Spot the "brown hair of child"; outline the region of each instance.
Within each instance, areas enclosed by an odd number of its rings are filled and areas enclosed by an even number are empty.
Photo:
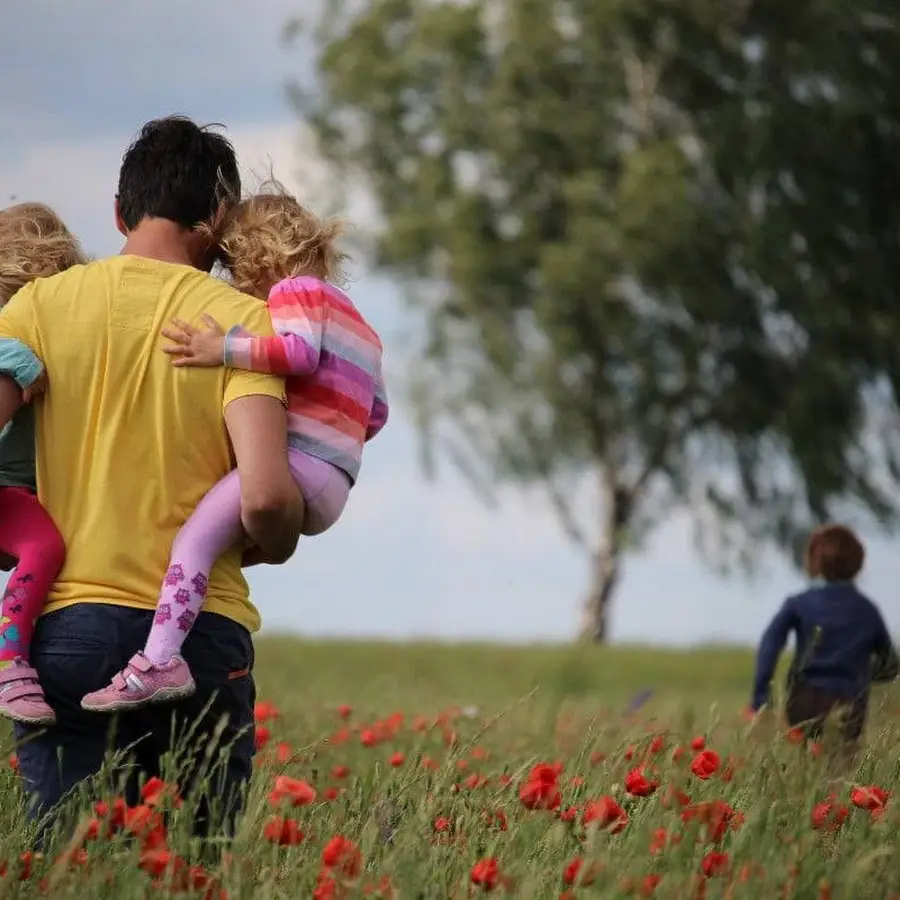
[[[835,524],[827,524],[815,530],[810,537],[805,554],[805,567],[808,575],[812,578],[820,578],[828,582],[852,581],[862,569],[865,557],[865,547],[852,530],[844,526]]]
[[[87,261],[79,242],[50,207],[37,203],[21,203],[0,210],[0,305],[5,305],[20,288],[38,278],[53,276],[73,266]]]
[[[244,199],[226,211],[221,222],[209,229],[220,246],[220,260],[230,274],[232,284],[240,291],[265,299],[273,285],[286,278],[312,276],[334,284],[341,284],[345,279],[342,266],[348,257],[336,247],[336,241],[345,231],[343,223],[335,219],[321,219],[305,207],[275,181],[269,181],[262,186],[259,192]]]

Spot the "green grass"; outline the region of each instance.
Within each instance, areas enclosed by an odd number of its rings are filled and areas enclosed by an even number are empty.
[[[812,807],[832,791],[846,804],[853,784],[900,787],[896,698],[886,690],[876,692],[865,751],[850,765],[827,751],[817,756],[788,741],[774,719],[749,726],[740,715],[748,696],[753,657],[746,651],[713,648],[686,654],[636,648],[499,647],[484,645],[320,643],[270,638],[258,643],[258,696],[278,707],[233,849],[233,862],[213,872],[231,899],[381,896],[404,898],[461,898],[483,891],[469,882],[473,863],[493,856],[505,878],[494,891],[517,897],[553,898],[570,889],[576,898],[641,896],[647,875],[662,876],[652,896],[660,898],[770,897],[825,898],[900,898],[900,860],[896,859],[900,800],[876,820],[852,805],[845,825],[833,834],[812,830]],[[21,896],[145,898],[164,894],[138,866],[140,847],[123,839],[89,841],[85,865],[54,867],[54,856],[71,834],[60,835],[55,852],[34,863],[34,876],[21,883],[15,877],[18,855],[28,848],[18,783],[10,771],[0,812],[0,858],[10,861],[10,874],[0,880],[0,898]],[[278,811],[298,821],[305,838],[295,846],[277,846],[263,836],[274,811],[267,796],[278,773],[305,780],[319,793],[314,803]],[[664,804],[669,787],[684,790],[694,803],[723,800],[743,815],[743,822],[712,845],[703,826],[682,821],[680,808]],[[519,800],[519,787],[534,763],[561,761],[561,809],[578,808],[574,823],[551,811],[528,811]],[[316,886],[326,842],[339,834],[357,843],[364,862],[359,877],[338,880],[336,895]],[[671,751],[700,735],[734,768],[734,778],[723,781],[721,770],[705,781],[690,775],[691,750],[675,763]],[[585,803],[609,794],[628,811],[629,825],[619,834],[580,825]],[[646,758],[662,786],[648,798],[632,797],[625,790],[625,775]],[[172,817],[167,840],[173,852],[190,857],[188,805]],[[576,857],[603,867],[591,885],[565,886],[564,869]],[[362,746],[361,734],[396,713],[405,717],[390,737],[371,747]],[[728,853],[727,872],[708,879],[698,874],[709,851]],[[655,692],[634,718],[622,716],[630,699],[645,687]],[[655,856],[648,849],[659,828],[681,840]],[[648,756],[653,736],[664,737],[665,750]],[[342,703],[354,709],[346,722],[337,713]],[[434,822],[448,819],[448,829],[435,834]],[[332,774],[339,764],[350,769],[345,779]],[[498,813],[506,817],[507,829],[497,829]],[[390,765],[396,753],[403,754],[402,765]],[[204,897],[206,889],[181,895]],[[85,803],[80,821],[91,816]]]

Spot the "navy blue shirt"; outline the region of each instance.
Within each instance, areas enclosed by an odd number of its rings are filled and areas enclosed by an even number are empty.
[[[898,660],[884,621],[877,607],[850,582],[835,582],[818,585],[787,599],[762,636],[758,650],[752,702],[753,709],[759,709],[768,701],[770,684],[780,655],[791,632],[795,635],[796,651],[789,676],[789,684],[802,683],[851,701],[867,692],[872,681],[890,681],[898,675]]]

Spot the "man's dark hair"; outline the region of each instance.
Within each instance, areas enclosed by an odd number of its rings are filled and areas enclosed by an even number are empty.
[[[188,229],[213,219],[223,201],[237,199],[240,193],[240,178],[233,146],[224,136],[211,130],[214,126],[199,126],[188,118],[178,115],[148,121],[123,156],[117,194],[120,215],[126,228],[131,231],[146,217],[168,219]]]

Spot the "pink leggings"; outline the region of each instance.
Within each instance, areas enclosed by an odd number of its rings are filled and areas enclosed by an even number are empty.
[[[238,471],[232,471],[206,494],[176,537],[153,623],[144,652],[151,662],[158,665],[167,662],[178,652],[197,616],[206,596],[210,571],[220,555],[242,538],[240,481]],[[305,501],[304,535],[317,535],[331,527],[341,515],[348,498],[351,482],[346,473],[331,464],[298,450],[290,449],[288,455],[290,469]]]
[[[27,660],[34,624],[43,609],[49,591],[63,565],[65,554],[63,539],[49,515],[32,492],[21,487],[1,487],[0,492],[0,550],[17,560],[17,564],[9,579],[0,606],[0,668],[19,656]]]

